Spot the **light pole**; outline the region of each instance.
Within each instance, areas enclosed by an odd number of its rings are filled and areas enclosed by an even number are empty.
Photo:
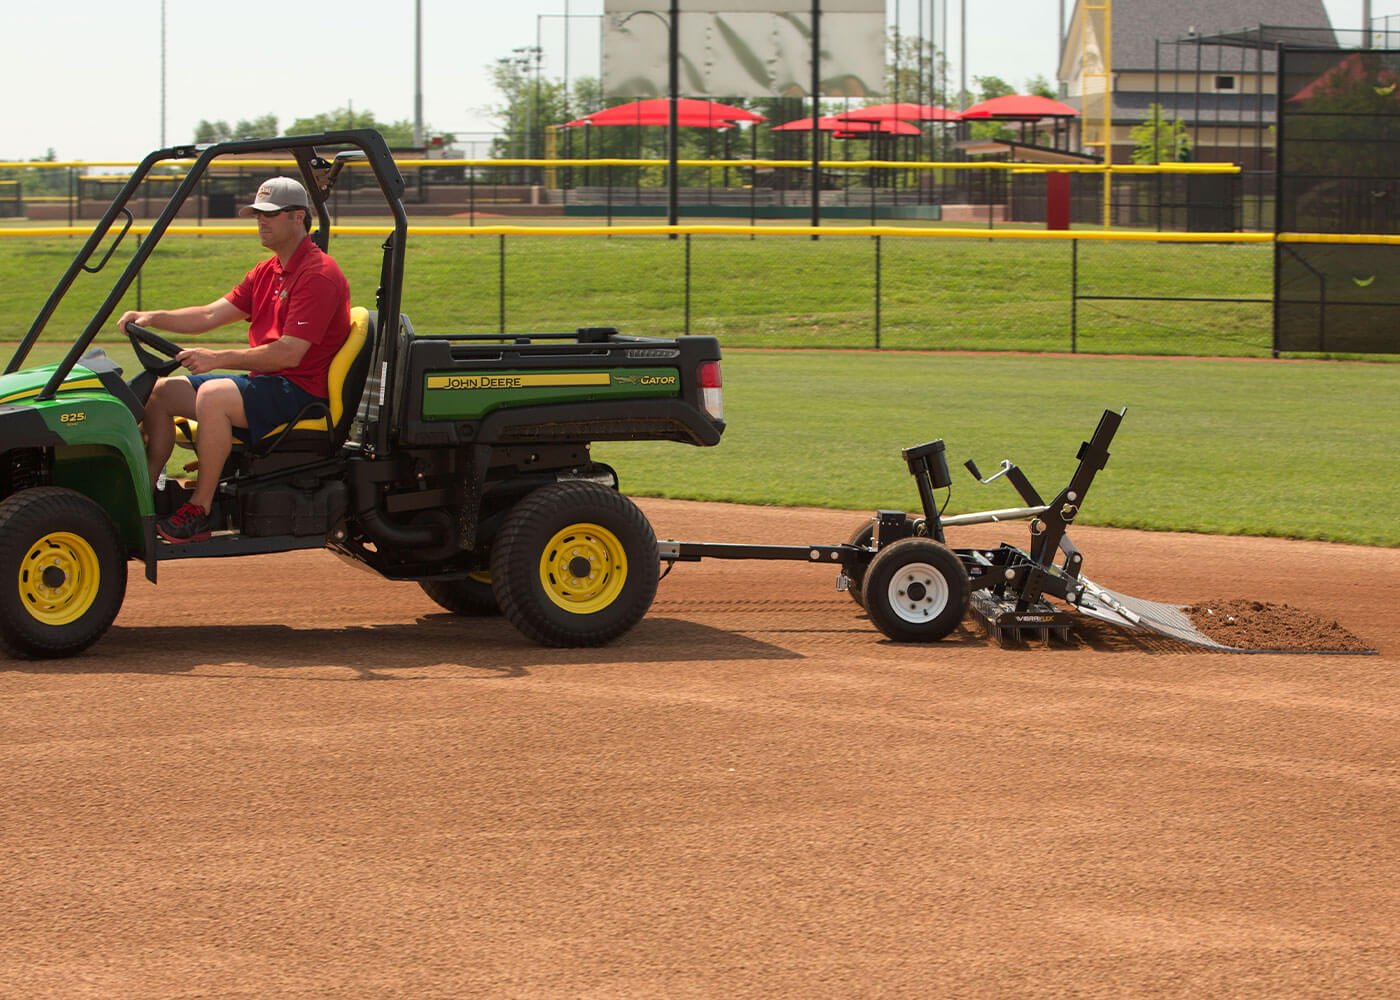
[[[595,20],[600,22],[600,38],[603,15],[585,14],[571,14],[570,5],[566,2],[564,6],[565,13],[559,14],[537,14],[537,46],[542,46],[542,21],[552,19],[562,19],[564,23],[563,32],[563,109],[566,116],[571,118],[571,78],[570,74],[571,58],[571,28],[572,20]],[[598,80],[603,80],[601,64],[598,69]]]
[[[166,5],[165,0],[161,0],[160,11],[160,145],[163,149],[166,145]]]
[[[820,59],[820,30],[821,8],[820,0],[813,0],[811,10],[812,21],[811,32],[811,92],[812,98],[811,203],[810,224],[814,227],[819,226],[821,217],[820,206],[820,84],[821,80]]]
[[[525,118],[524,133],[522,145],[525,158],[532,158],[535,150],[533,129],[540,112],[539,56],[540,50],[536,45],[513,48],[514,66],[523,72],[523,82],[529,89],[528,95],[523,102],[525,106]],[[533,65],[534,81],[530,80]]]
[[[966,107],[967,87],[967,72],[966,43],[967,35],[966,0],[961,0],[960,9],[960,54],[959,58],[960,68],[960,90],[958,108],[963,111]]]
[[[678,159],[678,108],[679,86],[679,0],[671,0],[669,15],[668,90],[668,225],[673,227],[678,224],[679,208]]]
[[[413,137],[414,145],[420,149],[424,147],[424,134],[422,110],[422,33],[421,0],[415,0],[415,81],[414,104],[414,124]]]

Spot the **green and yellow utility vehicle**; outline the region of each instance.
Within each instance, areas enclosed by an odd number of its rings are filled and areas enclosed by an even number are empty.
[[[603,644],[630,629],[651,606],[659,574],[657,543],[647,519],[619,490],[616,471],[590,457],[593,441],[664,440],[704,446],[717,444],[724,429],[719,344],[710,337],[625,337],[609,327],[530,335],[415,334],[402,305],[407,222],[403,179],[377,131],[352,131],[168,148],[150,153],[128,179],[52,291],[0,376],[0,645],[14,656],[63,657],[79,653],[105,634],[123,604],[129,560],[141,562],[152,584],[164,560],[235,556],[327,547],[392,579],[415,581],[441,606],[458,614],[500,613],[526,636],[550,646]],[[372,172],[393,223],[385,240],[374,308],[354,308],[352,334],[331,369],[331,398],[259,440],[240,444],[222,472],[209,540],[173,545],[156,538],[155,520],[187,499],[190,490],[172,478],[157,491],[150,481],[139,424],[156,378],[176,373],[179,346],[144,328],[126,328],[141,370],[127,373],[95,343],[188,198],[196,197],[214,159],[238,155],[291,156],[319,220],[312,238],[328,250],[331,228],[327,200],[345,164],[357,159]],[[80,279],[103,272],[134,222],[130,204],[155,167],[186,162],[189,168],[61,361],[25,367],[60,302]]]

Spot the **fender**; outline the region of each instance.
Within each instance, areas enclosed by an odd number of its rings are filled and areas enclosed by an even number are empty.
[[[50,448],[64,444],[63,438],[50,430],[39,411],[29,405],[0,404],[0,441],[4,442],[5,449]]]
[[[153,492],[134,487],[150,480],[140,433],[125,403],[100,392],[64,392],[49,401],[0,405],[0,441],[5,451],[37,449],[51,455],[51,483],[83,492],[109,512],[130,552],[141,557],[149,554],[144,520],[154,515]]]

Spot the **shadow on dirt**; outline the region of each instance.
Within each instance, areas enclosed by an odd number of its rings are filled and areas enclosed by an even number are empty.
[[[463,618],[448,614],[431,614],[409,623],[328,628],[295,628],[277,624],[184,626],[115,626],[89,652],[69,660],[0,660],[0,671],[73,674],[92,673],[176,674],[213,665],[245,665],[268,671],[332,667],[346,668],[350,675],[316,680],[410,680],[427,678],[413,672],[430,668],[461,668],[460,680],[481,680],[528,676],[531,665],[609,665],[660,662],[802,660],[802,654],[738,634],[676,619],[647,618],[618,642],[601,648],[553,649],[531,643],[500,618]],[[444,679],[440,669],[431,678]]]

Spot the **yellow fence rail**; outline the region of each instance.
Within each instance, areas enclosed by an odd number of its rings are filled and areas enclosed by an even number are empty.
[[[821,169],[890,170],[994,171],[1141,174],[1239,174],[1242,167],[1232,163],[1099,164],[1039,164],[999,161],[981,161],[824,160],[818,162]],[[514,167],[538,168],[585,167],[666,167],[666,159],[604,158],[537,158],[533,159],[420,159],[395,161],[398,167],[412,169],[458,167],[484,169]],[[811,160],[745,159],[681,159],[676,161],[680,168],[722,168],[811,169]],[[0,169],[83,169],[99,167],[136,167],[137,163],[125,161],[66,161],[50,162],[0,161]],[[283,168],[296,165],[289,159],[239,159],[220,162],[219,167]],[[348,168],[368,169],[366,164],[349,161]],[[165,161],[174,164],[194,161]]]
[[[905,237],[929,239],[1022,240],[1164,243],[1261,244],[1273,242],[1400,245],[1400,234],[1314,234],[1310,233],[1106,231],[1099,229],[1067,230],[944,228],[901,226],[755,226],[743,225],[531,226],[505,225],[483,226],[410,226],[411,237],[467,236],[543,236],[592,237],[712,235],[753,236],[817,236],[825,238],[873,237]],[[0,227],[0,238],[86,236],[92,227],[68,226],[35,226],[31,227]],[[170,235],[256,235],[254,225],[173,225],[166,230]],[[385,236],[391,229],[382,225],[333,225],[332,235]],[[129,227],[132,234],[147,235],[153,227],[139,224]]]

